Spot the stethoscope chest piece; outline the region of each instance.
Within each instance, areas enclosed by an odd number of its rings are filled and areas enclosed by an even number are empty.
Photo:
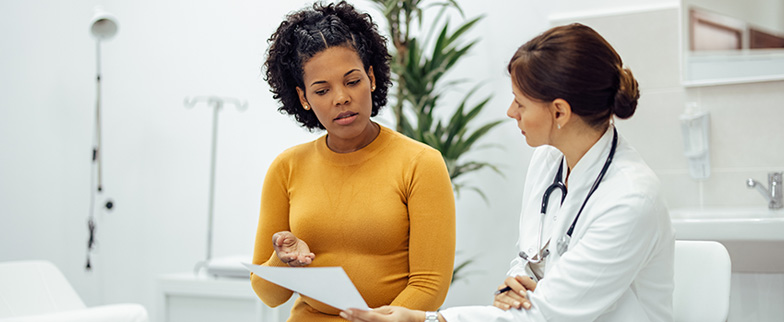
[[[561,237],[560,237],[556,243],[556,250],[559,256],[562,256],[568,249],[569,244],[571,239],[571,237],[565,234]]]

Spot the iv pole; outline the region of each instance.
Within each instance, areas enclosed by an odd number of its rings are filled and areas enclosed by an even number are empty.
[[[212,127],[211,150],[210,175],[209,186],[208,213],[208,225],[206,252],[206,259],[197,263],[194,269],[195,273],[198,273],[199,269],[206,266],[212,258],[212,254],[214,214],[215,167],[216,163],[217,138],[218,128],[218,120],[219,112],[223,107],[224,104],[228,103],[235,106],[240,111],[247,109],[247,102],[241,102],[237,99],[233,98],[223,98],[215,96],[202,96],[190,99],[186,97],[184,100],[184,104],[187,108],[191,108],[199,102],[204,102],[208,105],[213,108]]]

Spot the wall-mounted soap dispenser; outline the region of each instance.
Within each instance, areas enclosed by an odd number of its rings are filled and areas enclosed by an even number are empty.
[[[680,117],[684,146],[684,153],[687,158],[689,166],[689,171],[692,178],[705,180],[710,176],[709,130],[710,126],[709,117],[709,112],[699,109],[697,103],[691,102],[686,105],[685,111]]]

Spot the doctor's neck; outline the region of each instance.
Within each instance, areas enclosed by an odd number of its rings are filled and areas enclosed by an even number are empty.
[[[568,180],[570,172],[587,152],[603,135],[606,132],[609,122],[600,128],[593,127],[581,121],[577,121],[573,119],[565,124],[560,129],[556,129],[556,139],[553,145],[563,153],[565,157],[567,165],[567,170],[564,182],[568,187]]]

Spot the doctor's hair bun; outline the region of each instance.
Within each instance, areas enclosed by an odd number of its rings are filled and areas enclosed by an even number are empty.
[[[640,95],[638,87],[638,83],[634,77],[630,69],[619,67],[619,85],[614,99],[614,103],[612,107],[612,113],[620,119],[626,119],[632,116],[635,112]]]
[[[590,126],[600,129],[608,126],[610,118],[614,115],[622,119],[631,117],[634,113],[639,95],[638,85],[630,70],[622,68],[623,64],[621,58],[609,43],[593,29],[585,25],[576,23],[554,27],[535,37],[518,48],[507,67],[515,87],[529,98],[543,102],[551,102],[557,99],[562,99],[568,102],[573,113],[577,115]]]

